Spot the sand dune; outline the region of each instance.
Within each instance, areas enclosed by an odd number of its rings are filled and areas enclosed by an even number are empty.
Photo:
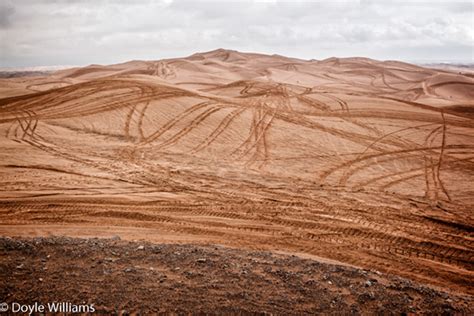
[[[424,282],[472,294],[474,246],[474,185],[474,78],[465,75],[393,61],[378,61],[365,58],[333,58],[317,61],[239,52],[220,49],[183,58],[154,61],[135,61],[109,66],[92,65],[88,67],[62,70],[46,77],[2,79],[0,93],[0,233],[4,235],[36,235],[63,234],[75,236],[109,233],[131,239],[217,243],[249,249],[278,250],[313,255],[408,277]]]

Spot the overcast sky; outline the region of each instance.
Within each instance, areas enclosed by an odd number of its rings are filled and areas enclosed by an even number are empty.
[[[329,57],[364,56],[379,59],[396,59],[410,61],[453,61],[474,62],[474,1],[328,1],[191,1],[111,0],[107,1],[67,0],[0,0],[0,67],[12,67],[50,65],[82,65],[94,63],[107,64],[136,59],[154,60],[163,58],[186,56],[196,52],[221,48],[277,54],[308,59],[323,59]]]

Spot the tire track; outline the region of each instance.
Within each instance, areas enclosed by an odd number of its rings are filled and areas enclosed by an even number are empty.
[[[258,168],[262,168],[266,163],[268,159],[268,147],[266,141],[266,136],[274,118],[276,113],[275,109],[272,110],[258,109],[257,108],[256,113],[258,113],[256,117],[254,117],[255,124],[251,130],[249,137],[234,151],[234,153],[243,147],[245,148],[241,154],[239,155],[239,159],[246,157],[253,149],[254,151],[250,158],[246,161],[245,166],[250,167],[255,163],[260,161]],[[250,142],[252,137],[254,141]],[[271,114],[267,116],[269,111]]]
[[[451,198],[442,181],[440,177],[440,171],[443,160],[444,151],[446,146],[446,128],[447,130],[445,117],[443,111],[441,111],[442,121],[443,119],[442,131],[442,135],[441,148],[439,157],[436,170],[436,177],[441,188],[444,194],[445,194],[449,201],[451,201]]]
[[[150,143],[154,141],[177,124],[177,123],[186,118],[190,115],[199,110],[205,108],[211,104],[208,100],[194,105],[184,111],[163,125],[163,126],[153,133],[137,144],[137,146],[142,146]]]
[[[219,106],[214,106],[197,115],[185,128],[184,128],[166,140],[154,147],[156,150],[161,150],[171,145],[176,144],[179,140],[190,132],[199,125],[211,115],[216,112],[220,111],[222,108]]]
[[[147,101],[140,112],[140,114],[138,124],[138,129],[140,137],[139,143],[140,142],[142,142],[146,138],[144,134],[143,127],[143,120],[145,116],[145,114],[150,104],[150,100],[148,101]]]
[[[199,144],[190,151],[190,153],[196,153],[203,150],[216,140],[219,135],[227,129],[227,128],[232,122],[235,119],[247,109],[244,108],[242,109],[236,109],[234,110],[230,113],[219,123],[218,127]]]

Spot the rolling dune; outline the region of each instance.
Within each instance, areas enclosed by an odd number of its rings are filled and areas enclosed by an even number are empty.
[[[349,264],[395,274],[468,294],[474,294],[472,286],[474,263],[474,78],[463,75],[394,61],[379,61],[363,58],[332,58],[320,61],[239,52],[220,49],[183,58],[154,61],[135,61],[109,66],[92,65],[87,67],[63,70],[46,77],[1,79],[0,95],[0,234],[19,236],[65,235],[74,236],[112,236],[158,242],[212,243],[247,249],[275,250],[327,258]]]

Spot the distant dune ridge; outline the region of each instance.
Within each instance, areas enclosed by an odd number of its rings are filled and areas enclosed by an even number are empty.
[[[366,58],[331,58],[318,61],[219,49],[186,57],[151,61],[132,61],[108,66],[96,65],[61,70],[45,76],[0,79],[0,205],[1,233],[35,235],[54,233],[76,236],[119,233],[126,238],[156,241],[187,241],[222,244],[253,249],[275,249],[318,256],[393,273],[472,294],[474,207],[474,80],[471,74],[423,67],[399,61],[378,61]]]

